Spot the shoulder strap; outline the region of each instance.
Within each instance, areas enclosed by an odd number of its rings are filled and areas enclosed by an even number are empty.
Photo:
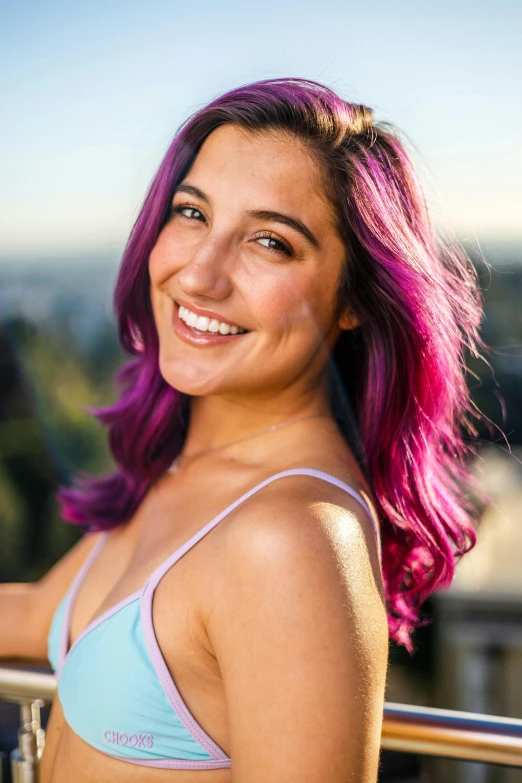
[[[221,521],[239,506],[262,489],[277,480],[285,477],[297,475],[305,475],[321,479],[345,491],[360,503],[370,518],[375,533],[380,554],[381,548],[379,531],[373,515],[366,501],[357,491],[337,478],[325,472],[308,468],[297,468],[284,471],[273,475],[261,482],[245,493],[227,507],[203,527],[199,530],[161,564],[156,569],[150,576],[147,584],[150,589],[154,589],[166,572],[185,554]]]
[[[106,541],[109,533],[103,532],[100,536],[78,571],[67,592],[67,599],[65,613],[63,620],[59,645],[59,656],[60,668],[68,651],[69,641],[70,623],[74,602],[78,592],[87,574]]]

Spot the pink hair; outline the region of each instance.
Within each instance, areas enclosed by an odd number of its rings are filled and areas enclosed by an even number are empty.
[[[151,484],[163,474],[182,448],[188,419],[188,400],[164,381],[158,367],[158,340],[149,298],[148,258],[168,214],[174,189],[186,174],[205,138],[218,126],[230,122],[251,132],[279,131],[299,138],[318,159],[348,253],[338,305],[350,305],[361,325],[341,336],[333,355],[334,374],[344,390],[346,406],[354,411],[353,427],[339,414],[340,422],[371,483],[381,521],[383,566],[391,638],[411,649],[411,632],[418,623],[421,604],[429,594],[451,584],[456,559],[474,545],[473,506],[468,495],[471,481],[466,459],[471,450],[466,433],[476,435],[469,416],[478,416],[471,404],[465,376],[465,350],[478,357],[482,303],[474,267],[460,248],[441,243],[430,226],[421,189],[404,148],[391,126],[375,124],[370,109],[346,102],[323,85],[300,79],[278,79],[259,82],[228,92],[199,111],[181,127],[156,174],[125,251],[115,291],[120,340],[125,350],[134,357],[116,376],[122,392],[115,404],[91,411],[108,430],[109,445],[117,465],[116,473],[100,478],[79,475],[74,488],[59,488],[62,517],[92,530],[112,528],[130,519]]]

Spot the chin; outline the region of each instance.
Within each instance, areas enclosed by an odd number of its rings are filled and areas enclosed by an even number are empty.
[[[202,396],[221,393],[224,391],[222,378],[218,378],[216,371],[212,371],[208,368],[204,369],[196,364],[190,362],[162,358],[160,354],[159,361],[159,369],[160,373],[167,384],[183,394],[191,396]]]

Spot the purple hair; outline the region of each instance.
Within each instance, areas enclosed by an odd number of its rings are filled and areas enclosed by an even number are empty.
[[[184,178],[207,135],[222,124],[231,123],[255,134],[274,130],[297,138],[318,160],[347,251],[339,306],[348,304],[360,319],[360,327],[343,333],[332,356],[337,376],[353,409],[358,443],[350,437],[371,484],[381,521],[383,569],[391,637],[411,650],[411,632],[418,623],[421,604],[430,593],[450,585],[457,558],[474,546],[473,507],[469,497],[471,477],[465,461],[471,450],[465,434],[476,435],[470,416],[477,416],[469,397],[465,375],[465,350],[479,356],[482,303],[474,267],[460,248],[439,241],[429,223],[423,195],[408,156],[391,125],[374,123],[371,109],[346,102],[322,84],[293,78],[266,80],[236,89],[212,101],[182,125],[158,170],[133,229],[121,265],[114,296],[121,344],[133,358],[115,376],[121,392],[118,402],[103,409],[89,409],[108,430],[109,445],[119,470],[101,479],[79,474],[74,488],[61,487],[57,495],[63,518],[92,530],[112,528],[130,519],[150,486],[166,471],[183,446],[189,413],[188,399],[166,383],[158,368],[158,340],[149,295],[148,258],[167,217],[175,187]]]

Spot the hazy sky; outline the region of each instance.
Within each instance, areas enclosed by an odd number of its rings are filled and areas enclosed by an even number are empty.
[[[365,4],[348,0],[242,0],[201,0],[194,2],[155,0],[76,0],[2,0],[0,7],[0,84],[3,121],[0,126],[0,258],[109,252],[119,254],[152,175],[179,123],[208,100],[231,87],[261,78],[297,75],[324,81],[346,97],[374,107],[378,119],[391,120],[405,132],[415,148],[435,218],[457,230],[461,236],[522,242],[522,53],[522,2],[518,0],[375,0]]]

